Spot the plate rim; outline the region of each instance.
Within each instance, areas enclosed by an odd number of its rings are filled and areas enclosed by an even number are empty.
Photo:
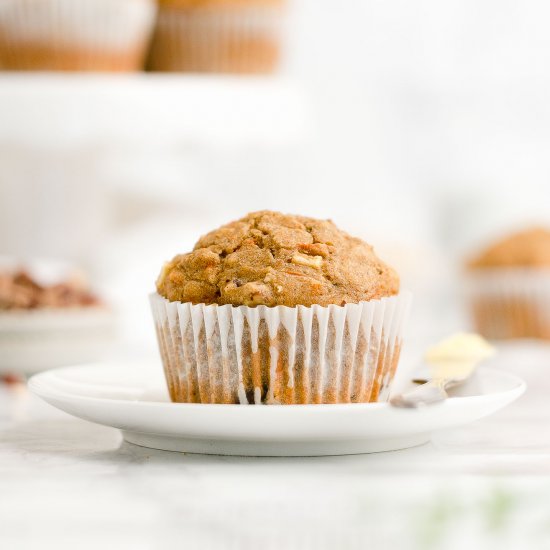
[[[318,410],[364,409],[373,410],[390,408],[389,402],[363,403],[281,404],[273,404],[261,406],[251,406],[244,404],[181,403],[153,401],[141,401],[137,399],[123,399],[111,397],[101,397],[76,394],[48,388],[44,391],[42,378],[47,378],[60,371],[90,368],[94,365],[102,365],[106,366],[107,362],[85,364],[59,367],[34,374],[27,382],[27,386],[30,392],[45,400],[49,398],[56,399],[75,399],[98,403],[111,404],[116,404],[120,406],[133,406],[137,404],[142,407],[155,408],[170,406],[184,408],[231,410],[236,409],[267,410]],[[528,384],[518,375],[500,370],[494,367],[487,367],[481,366],[479,370],[506,378],[516,384],[511,389],[486,394],[467,396],[458,396],[450,397],[441,403],[437,404],[437,407],[447,407],[462,403],[466,400],[470,402],[486,399],[490,396],[510,397],[510,402],[520,397],[525,391]]]

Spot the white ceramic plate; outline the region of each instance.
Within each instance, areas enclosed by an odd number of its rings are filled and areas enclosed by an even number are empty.
[[[92,422],[121,429],[125,441],[150,448],[195,453],[260,456],[302,456],[355,454],[399,449],[426,443],[433,431],[468,423],[493,413],[519,397],[525,389],[525,383],[515,376],[492,369],[482,368],[460,390],[460,396],[453,397],[441,404],[418,410],[395,409],[385,403],[333,405],[276,405],[264,406],[192,404],[177,404],[169,402],[160,367],[140,370],[136,365],[97,364],[57,369],[36,375],[29,382],[30,389],[49,403],[70,414]]]

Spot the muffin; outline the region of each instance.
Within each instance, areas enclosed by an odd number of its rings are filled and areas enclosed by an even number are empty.
[[[159,0],[159,14],[149,59],[149,68],[154,71],[216,73],[268,73],[274,71],[279,61],[280,53],[281,31],[284,12],[284,0]]]
[[[339,230],[332,222],[261,210],[200,237],[192,252],[176,256],[163,267],[157,281],[157,292],[150,296],[161,354],[171,399],[176,402],[262,404],[357,403],[386,400],[398,363],[401,346],[401,329],[410,298],[407,293],[399,293],[400,282],[397,274],[377,257],[370,245]]]
[[[550,339],[550,230],[543,228],[533,228],[512,235],[490,246],[468,262],[468,291],[474,322],[478,331],[487,338],[498,339],[531,338]]]
[[[156,10],[155,0],[0,0],[0,67],[7,70],[70,71],[134,71],[142,68],[154,22]]]

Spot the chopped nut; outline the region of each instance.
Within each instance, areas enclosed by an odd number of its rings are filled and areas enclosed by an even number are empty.
[[[269,286],[262,283],[254,282],[248,282],[243,288],[246,297],[245,299],[246,305],[252,306],[263,303],[267,300],[272,296],[272,292]]]
[[[98,300],[88,291],[85,285],[74,277],[53,285],[43,286],[37,282],[24,271],[17,271],[13,273],[0,273],[0,310],[13,309],[54,308],[78,307],[99,304]]]
[[[305,254],[312,256],[321,256],[325,259],[329,254],[329,249],[327,245],[323,243],[314,243],[310,244],[306,243],[301,243],[303,244],[298,245],[299,250]]]
[[[292,258],[292,263],[299,265],[316,268],[317,269],[321,269],[323,260],[321,256],[308,256],[300,254],[295,254]]]
[[[283,286],[279,285],[276,285],[276,292],[280,294],[283,290]]]

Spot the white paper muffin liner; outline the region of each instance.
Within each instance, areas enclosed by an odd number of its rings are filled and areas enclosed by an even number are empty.
[[[276,5],[253,5],[223,8],[160,8],[149,59],[149,68],[154,71],[185,72],[260,73],[272,72],[276,67],[280,56],[280,47],[284,15],[284,7]]]
[[[482,269],[468,274],[465,283],[466,294],[471,310],[473,321],[477,331],[487,338],[494,339],[535,338],[550,339],[550,269],[520,268],[511,268],[507,269]]]
[[[156,11],[156,0],[0,0],[0,64],[9,69],[50,70],[134,70],[142,66],[154,23]]]
[[[182,303],[169,301],[155,293],[150,298],[160,350],[171,399],[177,402],[267,404],[375,402],[387,400],[398,361],[402,343],[402,330],[410,302],[410,293],[404,292],[397,296],[342,306],[255,307]]]

